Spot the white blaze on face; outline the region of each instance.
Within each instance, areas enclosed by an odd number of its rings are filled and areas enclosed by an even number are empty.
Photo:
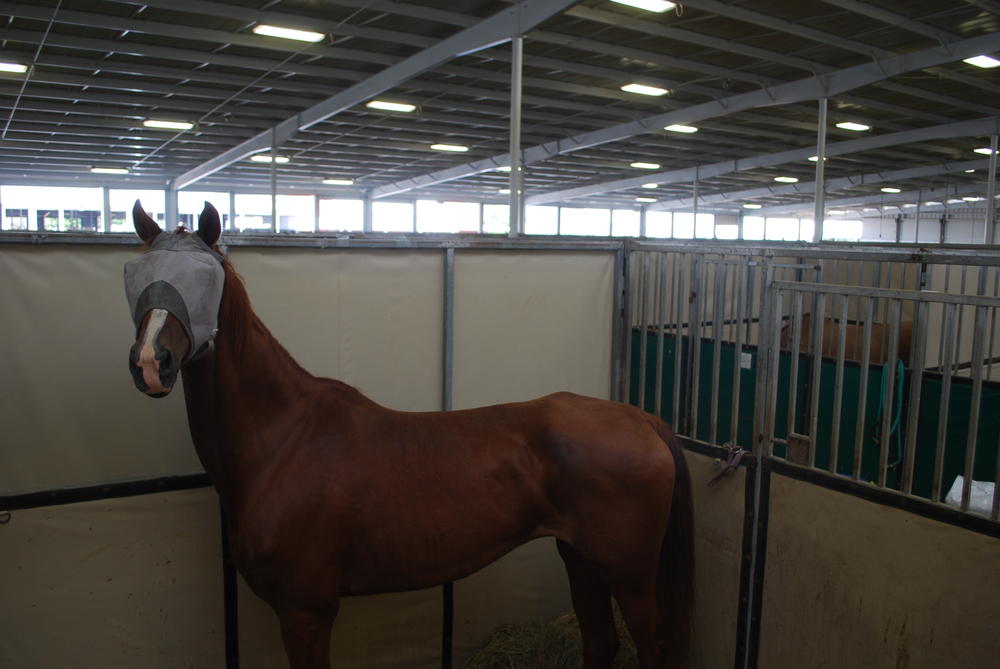
[[[152,309],[148,318],[141,345],[137,364],[143,370],[143,377],[148,389],[147,393],[163,393],[169,390],[162,385],[159,373],[159,363],[155,358],[155,343],[162,329],[166,323],[168,312],[163,309]]]

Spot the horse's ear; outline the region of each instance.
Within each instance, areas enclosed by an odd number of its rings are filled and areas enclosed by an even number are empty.
[[[221,235],[221,225],[219,213],[213,205],[205,200],[203,210],[199,216],[197,235],[210,247],[214,246],[218,241]]]
[[[144,243],[150,243],[162,230],[156,222],[146,213],[142,207],[139,199],[137,199],[134,204],[132,212],[134,227],[137,234]]]

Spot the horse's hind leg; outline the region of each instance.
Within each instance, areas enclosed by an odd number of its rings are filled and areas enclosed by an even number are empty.
[[[603,579],[596,565],[583,558],[577,550],[568,544],[558,540],[558,549],[567,569],[573,605],[581,632],[583,651],[583,669],[610,669],[619,648],[619,641],[613,619],[610,589]]]
[[[278,611],[283,641],[291,669],[330,669],[330,636],[336,613],[320,613],[298,609],[283,609]]]

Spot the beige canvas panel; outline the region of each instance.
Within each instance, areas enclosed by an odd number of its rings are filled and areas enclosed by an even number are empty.
[[[569,612],[572,608],[567,577],[553,538],[542,538],[521,546],[494,563],[474,574],[454,584],[454,648],[455,666],[460,667],[474,651],[480,648],[494,630],[500,625],[533,621],[545,621]]]
[[[331,645],[331,663],[338,669],[436,669],[440,667],[442,608],[442,596],[440,587],[420,591],[373,596],[344,598],[333,630]],[[239,590],[240,664],[246,669],[288,669],[289,665],[282,646],[278,620],[272,609],[252,593],[241,577]]]
[[[14,511],[11,522],[0,527],[0,573],[4,574],[0,610],[0,667],[22,669],[117,669],[129,667],[215,669],[224,666],[224,618],[218,498],[212,489],[200,489],[18,511]]]
[[[762,668],[807,667],[814,669],[840,669],[844,667],[927,669],[942,667],[995,667],[1000,653],[1000,540],[779,475],[772,476],[759,663]]]
[[[693,626],[692,669],[714,669],[731,666],[735,657],[739,596],[741,557],[745,503],[746,468],[738,468],[734,473],[711,488],[707,484],[717,472],[715,458],[688,451],[686,455],[691,473],[695,526],[696,583],[695,592],[695,617]]]
[[[438,251],[394,251],[287,249],[233,247],[230,256],[236,268],[244,277],[253,307],[272,333],[307,370],[318,375],[336,378],[354,386],[379,403],[400,410],[440,410],[442,335],[443,255]]]
[[[4,425],[4,447],[0,449],[0,493],[45,489],[201,470],[190,442],[182,392],[155,401],[135,390],[126,362],[135,333],[125,300],[122,275],[124,262],[137,256],[139,247],[34,246],[6,245],[0,252],[0,319],[4,332],[4,355],[0,357],[0,425]]]
[[[565,390],[607,399],[610,391],[612,293],[614,256],[608,253],[529,253],[458,251],[455,256],[454,379],[454,408],[462,408],[529,399],[556,391]]]

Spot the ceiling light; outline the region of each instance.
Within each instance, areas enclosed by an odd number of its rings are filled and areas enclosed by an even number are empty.
[[[884,193],[900,193],[901,189],[893,187],[883,187],[879,190]]]
[[[818,162],[818,156],[809,156],[808,160],[812,162]],[[824,156],[824,162],[828,160],[828,157]]]
[[[326,35],[321,33],[286,28],[264,24],[258,24],[251,29],[255,34],[313,43],[321,41]]]
[[[831,215],[843,215],[847,213],[846,210],[842,210],[832,209],[827,211],[827,213]]]
[[[147,119],[143,121],[143,126],[150,128],[181,130],[189,130],[193,128],[194,124],[190,122],[161,120],[153,119]]]
[[[796,177],[782,176],[774,177],[774,181],[785,183],[796,183],[800,180]]]
[[[0,62],[0,72],[22,73],[27,72],[28,66],[23,64],[10,62]]]
[[[497,190],[499,194],[510,194],[511,190],[508,188],[501,188]]]
[[[938,201],[927,201],[923,203],[926,206],[932,206],[941,205],[942,203]]]
[[[912,203],[905,203],[901,206],[904,208],[913,208],[917,206],[916,204]]]
[[[979,154],[988,155],[992,155],[992,150],[988,147],[981,147],[983,148],[978,148],[974,149],[974,152]]]
[[[322,183],[328,185],[334,185],[347,186],[354,185],[354,180],[346,178],[326,178],[328,179],[323,179]]]
[[[663,13],[675,7],[676,3],[663,0],[610,0],[613,2],[658,13]]]
[[[963,62],[982,68],[994,68],[1000,66],[1000,61],[989,56],[984,55],[963,59]]]
[[[954,204],[961,203],[964,201],[960,199],[948,199],[947,202],[949,204]]]
[[[746,203],[741,206],[746,209],[761,209],[763,205],[752,203]]]
[[[97,167],[94,167],[90,169],[92,173],[101,174],[114,174],[118,175],[129,174],[129,170],[125,168]]]
[[[249,159],[254,162],[265,163],[272,163],[272,156],[269,154],[256,154]],[[274,162],[281,164],[288,163],[290,159],[286,156],[279,156],[274,157]]]
[[[875,208],[864,208],[863,211],[868,212],[879,212],[879,209]]]
[[[635,83],[632,83],[621,86],[621,91],[650,96],[662,96],[668,93],[667,89]]]
[[[969,196],[964,196],[961,200],[968,202],[976,202],[984,200],[985,199],[981,197]]]
[[[973,169],[968,169],[963,171],[966,173],[973,173],[977,170]]]
[[[416,105],[405,103],[394,102],[378,100],[372,100],[367,103],[366,107],[379,110],[401,112],[412,112],[416,109]]]
[[[656,183],[645,183],[647,184],[642,184],[642,188],[649,189],[654,189],[658,188],[658,184]]]
[[[852,122],[842,122],[836,124],[836,127],[846,130],[855,131],[866,131],[871,129],[871,126],[863,124]]]
[[[673,124],[664,127],[664,131],[665,130],[673,132],[689,134],[698,132],[699,129],[697,127],[680,124]]]
[[[465,152],[470,149],[466,146],[461,145],[443,144],[434,144],[429,147],[434,150],[440,151],[461,152]]]
[[[634,168],[652,170],[659,169],[661,164],[642,162],[630,162],[630,167]]]
[[[645,197],[636,197],[635,200],[636,202],[647,203],[653,203],[657,201],[655,198]]]

